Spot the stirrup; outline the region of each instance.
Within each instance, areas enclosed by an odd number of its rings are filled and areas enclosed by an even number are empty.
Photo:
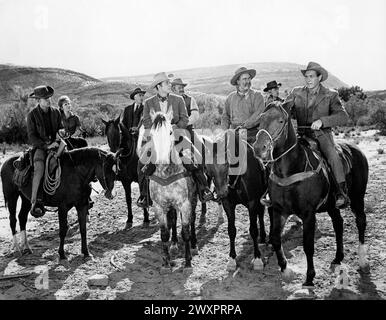
[[[263,206],[270,207],[272,206],[272,202],[270,198],[269,197],[268,191],[267,191],[261,196],[260,201],[260,202]]]

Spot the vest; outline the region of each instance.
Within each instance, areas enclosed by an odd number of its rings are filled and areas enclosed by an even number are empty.
[[[185,103],[187,111],[188,116],[190,117],[191,113],[191,97],[185,94],[183,94],[183,96]]]

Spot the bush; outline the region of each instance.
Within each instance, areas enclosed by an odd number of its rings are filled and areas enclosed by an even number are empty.
[[[220,96],[211,94],[193,93],[192,95],[196,100],[199,108],[200,116],[199,120],[196,122],[195,127],[201,129],[208,128],[212,129],[217,126],[221,126],[221,118],[224,108],[225,101],[225,97]]]
[[[348,102],[352,97],[356,97],[357,99],[364,100],[368,97],[366,95],[363,91],[363,89],[358,86],[353,86],[349,88],[345,87],[341,87],[337,89],[338,93],[340,97],[344,102]]]
[[[384,153],[384,149],[380,148],[378,149],[377,150],[377,151],[379,155]]]

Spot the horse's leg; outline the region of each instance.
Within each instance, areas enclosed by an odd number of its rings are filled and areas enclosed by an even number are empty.
[[[356,223],[358,231],[359,239],[358,253],[360,269],[365,272],[369,272],[369,263],[367,257],[367,249],[365,245],[365,241],[366,219],[366,215],[364,211],[364,200],[363,196],[359,196],[355,198],[352,197],[351,202],[351,208],[355,215],[356,219]]]
[[[163,256],[163,261],[162,265],[161,272],[167,271],[168,273],[170,267],[171,267],[170,261],[170,257],[168,243],[170,236],[170,231],[169,227],[168,222],[167,212],[162,209],[159,205],[155,203],[154,207],[156,216],[159,222],[160,229],[161,233],[162,246]]]
[[[67,214],[68,216],[68,208],[61,205],[58,209],[59,226],[59,230],[60,242],[59,249],[58,251],[60,260],[65,260],[66,256],[64,250],[64,243],[65,239],[68,229]]]
[[[252,263],[254,270],[261,270],[264,268],[264,264],[261,258],[261,254],[258,245],[258,236],[259,232],[257,224],[257,220],[258,210],[262,211],[261,210],[256,203],[255,201],[253,205],[248,208],[249,214],[250,226],[249,230],[251,238],[252,238],[254,249],[254,257],[252,261]],[[264,207],[260,206],[263,210],[263,215],[264,213]],[[264,222],[263,224],[263,231],[264,229]],[[260,211],[259,214],[260,216]]]
[[[260,241],[258,241],[262,244],[265,244],[266,242],[266,235],[264,218],[265,208],[260,202],[258,199],[258,204],[256,205],[257,215],[259,220],[260,234]]]
[[[328,210],[328,213],[331,218],[336,238],[336,255],[334,259],[331,263],[331,268],[334,272],[336,265],[340,265],[344,257],[343,244],[343,219],[340,213],[340,210],[336,208],[331,208],[333,209]]]
[[[236,262],[236,253],[235,246],[236,230],[237,232],[235,225],[235,209],[236,205],[235,204],[230,202],[228,198],[226,198],[222,201],[224,209],[226,213],[228,221],[228,234],[230,242],[230,251],[229,256],[230,258],[227,264],[227,270],[229,271],[233,271],[235,270],[237,265]]]
[[[19,196],[20,195],[16,192],[6,196],[6,200],[9,213],[9,218],[10,226],[13,238],[13,244],[12,242],[11,252],[15,252],[21,253],[21,249],[17,238],[17,232],[16,228],[17,220],[16,216],[17,200]]]
[[[281,209],[273,207],[272,220],[272,232],[270,236],[271,241],[273,248],[276,253],[278,264],[281,270],[284,280],[291,280],[293,272],[290,268],[287,267],[287,262],[282,246],[281,237],[282,231],[286,222],[288,215],[281,213]]]
[[[28,254],[32,253],[32,251],[29,245],[26,232],[26,227],[28,216],[29,210],[30,212],[31,205],[30,201],[23,195],[21,193],[21,198],[22,202],[21,204],[21,208],[18,215],[19,219],[20,230],[21,248],[23,254]]]
[[[127,219],[125,228],[130,229],[133,225],[132,203],[131,194],[131,181],[130,181],[126,178],[122,178],[121,181],[124,188],[126,200],[127,208]]]
[[[191,245],[192,253],[195,254],[197,253],[197,242],[195,225],[196,219],[196,208],[198,200],[197,195],[198,194],[195,194],[192,199],[191,204],[191,228],[190,226],[191,232]],[[201,205],[205,205],[205,213],[206,211],[206,203],[205,203]]]
[[[313,280],[315,276],[315,272],[313,260],[314,250],[315,223],[316,219],[315,216],[315,212],[309,211],[304,213],[303,226],[303,246],[307,261],[307,271],[306,280],[303,284],[303,288],[314,288]]]
[[[143,213],[144,217],[143,224],[144,227],[148,227],[150,225],[149,214],[148,210],[147,208],[143,208]]]
[[[87,244],[87,232],[86,221],[86,217],[88,213],[88,204],[82,204],[76,206],[76,211],[77,209],[79,227],[81,235],[81,251],[84,255],[84,259],[92,258],[92,256],[89,252]]]
[[[176,254],[178,251],[178,246],[177,227],[177,213],[175,209],[173,208],[172,207],[169,211],[168,226],[169,231],[171,228],[172,232],[172,237],[171,241],[172,241],[170,248],[170,254]]]
[[[271,237],[273,233],[273,208],[272,206],[267,208],[268,212],[270,221],[270,226],[269,237],[268,244],[271,244],[272,246],[272,241]]]
[[[189,200],[186,200],[182,205],[180,209],[181,218],[181,222],[182,228],[181,235],[185,243],[185,268],[191,268],[191,262],[192,258],[190,248],[191,232],[190,234],[191,218],[191,212],[192,208],[191,204]]]

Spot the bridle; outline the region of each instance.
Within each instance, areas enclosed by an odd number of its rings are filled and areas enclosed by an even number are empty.
[[[264,133],[269,136],[270,141],[268,146],[271,157],[272,160],[263,160],[263,162],[266,166],[269,163],[273,163],[275,162],[287,154],[297,145],[297,141],[289,148],[284,152],[282,154],[275,158],[273,156],[273,143],[279,140],[282,136],[283,132],[285,133],[285,140],[287,140],[288,136],[288,124],[290,120],[287,111],[280,105],[274,105],[279,107],[281,112],[285,117],[285,122],[278,132],[274,137],[266,130],[261,128],[257,134],[256,138],[256,142],[260,134],[264,134]]]

